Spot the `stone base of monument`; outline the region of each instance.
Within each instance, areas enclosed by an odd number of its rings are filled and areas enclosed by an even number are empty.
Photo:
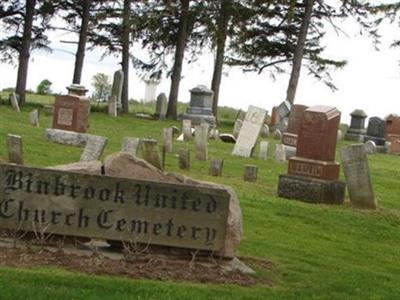
[[[378,146],[385,146],[385,142],[386,142],[385,138],[379,138],[365,135],[364,138],[364,143],[370,140],[374,142]]]
[[[285,149],[286,159],[289,160],[291,158],[296,156],[296,147],[284,145]]]
[[[363,141],[364,135],[364,134],[355,133],[349,132],[348,131],[345,135],[345,140],[354,141]]]
[[[211,115],[193,114],[186,113],[184,114],[179,115],[179,119],[182,120],[186,120],[184,119],[191,120],[191,122],[192,126],[201,125],[202,123],[206,123],[210,125],[211,127],[215,127],[216,125],[216,120],[215,116]]]
[[[317,179],[330,180],[335,180],[339,177],[340,165],[335,162],[331,162],[308,159],[300,157],[293,157],[289,160],[288,173],[291,175],[303,176],[312,177]]]
[[[337,180],[323,180],[306,177],[289,175],[280,175],[279,179],[278,192],[279,197],[313,203],[334,204],[341,204],[344,202],[345,190],[345,183]]]

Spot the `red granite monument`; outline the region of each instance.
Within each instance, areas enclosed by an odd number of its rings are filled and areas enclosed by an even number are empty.
[[[291,108],[287,130],[283,135],[282,138],[282,142],[284,145],[293,147],[297,147],[297,140],[301,125],[304,112],[308,107],[304,105],[294,104]]]
[[[385,120],[386,124],[385,125],[385,137],[386,139],[390,139],[390,136],[396,136],[400,137],[400,116],[395,115],[391,114],[393,115],[389,115]]]
[[[54,109],[53,116],[53,128],[57,129],[66,130],[83,133],[86,132],[89,126],[90,102],[85,96],[87,89],[80,85],[73,84],[67,88],[69,92],[68,95],[64,95],[56,96]]]
[[[344,183],[338,181],[340,166],[335,160],[337,135],[340,119],[340,113],[335,107],[321,106],[315,106],[305,110],[302,119],[297,142],[297,151],[295,157],[289,158],[288,175],[280,175],[278,193],[280,197],[318,203],[342,203],[344,199],[344,193],[345,187]]]

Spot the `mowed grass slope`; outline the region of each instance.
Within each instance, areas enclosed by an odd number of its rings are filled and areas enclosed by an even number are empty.
[[[166,171],[182,173],[197,179],[212,181],[232,186],[240,199],[244,221],[244,238],[238,249],[238,256],[255,257],[269,260],[275,264],[276,270],[258,275],[272,277],[273,287],[262,286],[242,287],[227,285],[202,284],[132,280],[102,276],[96,277],[74,273],[60,269],[39,267],[30,269],[0,268],[0,299],[225,299],[398,299],[400,291],[400,157],[380,154],[369,157],[374,186],[380,209],[373,211],[365,211],[352,209],[347,198],[344,206],[315,205],[281,199],[276,194],[278,175],[286,173],[287,165],[277,163],[271,158],[267,161],[261,161],[256,158],[245,159],[231,156],[233,145],[215,141],[209,141],[209,157],[225,158],[223,176],[219,178],[208,176],[209,162],[192,161],[192,170],[184,172],[178,169],[178,152],[183,143],[174,141],[174,152],[166,156]],[[23,136],[25,164],[35,166],[59,165],[79,160],[82,149],[50,143],[44,137],[44,129],[50,127],[50,118],[41,114],[41,128],[36,128],[29,126],[28,115],[33,106],[25,106],[19,115],[4,105],[0,105],[0,159],[6,160],[5,136],[8,132]],[[162,140],[162,128],[180,124],[172,121],[162,122],[138,119],[130,115],[112,119],[103,113],[93,112],[90,118],[90,133],[109,137],[104,156],[120,149],[122,137],[129,136]],[[256,183],[242,182],[244,164],[256,164],[259,168],[259,177]],[[233,124],[226,120],[219,128],[221,132],[231,133]],[[338,151],[349,143],[339,142]],[[194,157],[194,147],[190,142],[191,156]],[[272,151],[275,141],[270,140]],[[258,147],[254,156],[258,155]]]

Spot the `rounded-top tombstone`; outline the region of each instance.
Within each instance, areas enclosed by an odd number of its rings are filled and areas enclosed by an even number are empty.
[[[378,117],[371,117],[368,124],[366,136],[364,138],[364,142],[371,140],[375,142],[377,146],[384,146],[385,144],[385,121],[382,119]]]

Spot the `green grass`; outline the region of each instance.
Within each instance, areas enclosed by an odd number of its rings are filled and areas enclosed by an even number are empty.
[[[192,170],[184,172],[178,169],[178,159],[176,155],[184,143],[175,141],[173,153],[166,155],[166,170],[185,174],[198,179],[212,181],[233,186],[240,200],[244,218],[244,238],[238,249],[238,255],[263,258],[272,261],[278,270],[273,274],[263,274],[259,276],[272,276],[273,286],[240,287],[229,285],[199,284],[138,280],[101,276],[90,276],[71,272],[56,268],[37,268],[25,269],[0,268],[0,299],[243,299],[398,299],[400,292],[400,184],[400,157],[379,154],[369,157],[375,192],[380,208],[374,212],[352,209],[347,198],[343,206],[315,205],[278,198],[276,194],[278,175],[286,173],[287,165],[277,163],[272,159],[261,161],[254,158],[245,159],[231,156],[233,145],[215,141],[209,142],[209,157],[225,158],[223,174],[220,178],[208,176],[209,162],[192,161]],[[25,164],[35,166],[43,166],[67,163],[79,160],[82,149],[50,143],[44,139],[44,129],[50,126],[50,119],[42,114],[40,128],[30,127],[27,114],[34,107],[27,105],[19,115],[4,105],[0,105],[0,160],[6,158],[5,135],[12,132],[23,136]],[[138,119],[131,115],[115,118],[111,118],[101,112],[92,112],[90,119],[90,133],[106,136],[109,140],[104,156],[120,149],[122,138],[126,136],[151,137],[161,141],[162,128],[180,124],[172,121],[162,122]],[[256,183],[242,182],[243,164],[256,164],[259,168],[259,177]],[[220,126],[220,132],[232,132],[231,122],[227,121]],[[340,142],[337,149],[346,146],[349,142]],[[138,111],[144,108],[139,106],[131,109]],[[194,151],[193,145],[189,144],[193,156]],[[273,149],[275,140],[269,140]]]

